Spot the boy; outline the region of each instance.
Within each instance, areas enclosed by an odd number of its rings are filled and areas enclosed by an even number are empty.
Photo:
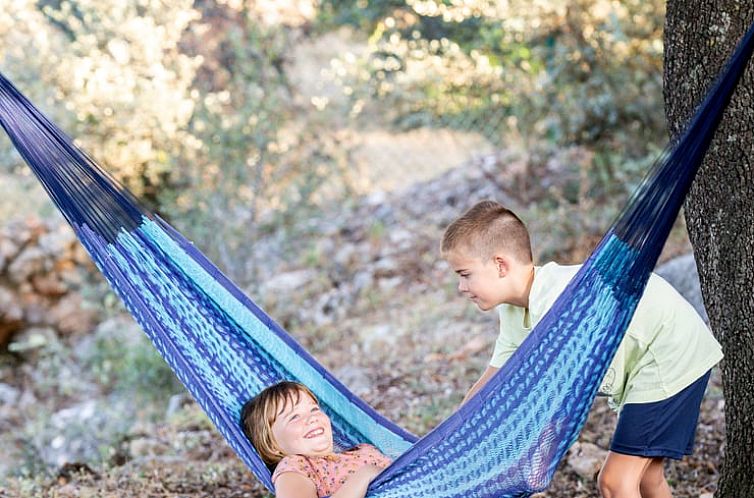
[[[602,495],[607,498],[671,498],[671,492],[664,475],[663,458],[679,459],[692,452],[699,409],[711,368],[722,359],[721,348],[695,310],[665,281],[653,273],[622,342],[601,384],[600,392],[609,396],[610,404],[621,412],[609,452],[600,472],[598,483]],[[465,403],[499,370],[545,313],[580,267],[551,264],[534,267],[528,230],[512,211],[493,201],[482,201],[447,227],[440,250],[459,278],[459,291],[471,299],[482,312],[496,308],[500,321],[500,331],[489,366],[463,399]]]

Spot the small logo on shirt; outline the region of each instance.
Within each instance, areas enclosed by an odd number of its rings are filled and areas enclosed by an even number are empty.
[[[601,385],[599,390],[599,394],[605,395],[609,395],[613,392],[616,375],[615,369],[611,367],[607,371]]]

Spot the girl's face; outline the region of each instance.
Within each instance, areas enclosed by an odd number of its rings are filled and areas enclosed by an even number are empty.
[[[298,401],[289,398],[271,425],[272,434],[281,450],[287,455],[298,454],[308,456],[322,456],[333,453],[333,439],[330,419],[325,413],[321,411],[319,406],[307,393],[299,393]]]

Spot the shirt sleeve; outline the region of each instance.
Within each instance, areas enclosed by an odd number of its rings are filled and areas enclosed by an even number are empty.
[[[288,472],[296,473],[304,476],[316,483],[316,477],[310,464],[305,459],[305,458],[299,455],[290,455],[283,458],[277,465],[271,478],[273,484],[281,474]]]

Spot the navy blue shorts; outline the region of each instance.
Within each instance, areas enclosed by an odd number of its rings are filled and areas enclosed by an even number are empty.
[[[665,457],[679,460],[685,455],[690,455],[693,450],[696,429],[702,399],[711,373],[708,372],[693,383],[670,398],[656,402],[646,403],[625,404],[622,409],[611,445],[610,450],[617,453],[645,457]]]

